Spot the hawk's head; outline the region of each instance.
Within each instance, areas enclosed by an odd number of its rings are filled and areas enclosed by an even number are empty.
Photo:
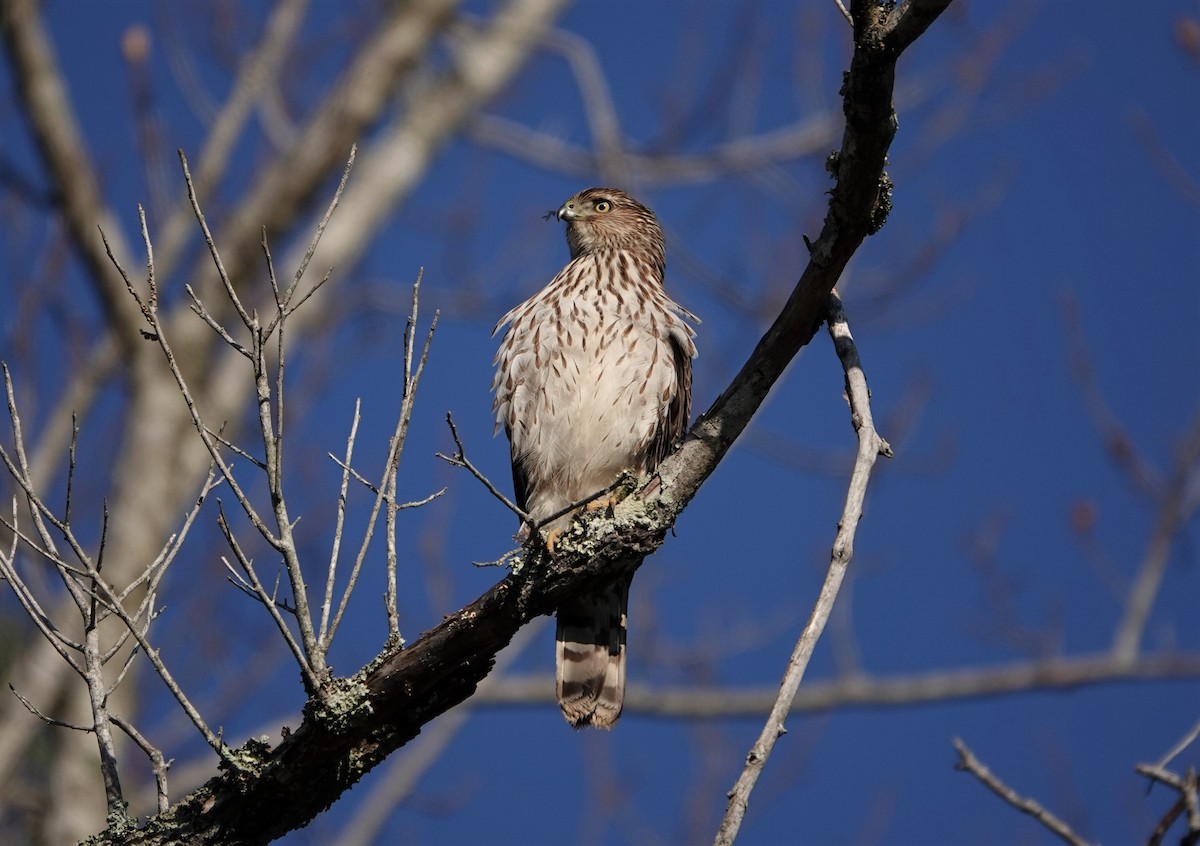
[[[663,234],[652,211],[620,190],[609,188],[589,188],[568,199],[558,210],[547,215],[566,222],[566,235],[572,258],[603,249],[612,249],[644,251],[661,265],[663,263],[664,247]]]

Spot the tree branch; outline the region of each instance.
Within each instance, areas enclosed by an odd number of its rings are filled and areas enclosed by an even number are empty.
[[[714,842],[719,846],[733,846],[748,806],[749,798],[779,737],[786,733],[784,723],[816,645],[828,621],[853,553],[853,542],[862,513],[870,474],[878,455],[891,456],[891,449],[874,429],[867,385],[840,298],[835,292],[830,294],[827,309],[829,332],[844,370],[852,423],[858,438],[858,451],[825,580],[808,621],[796,644],[762,732],[746,757],[746,765],[729,795],[727,808]]]
[[[1085,685],[1133,681],[1193,679],[1200,675],[1200,652],[1141,655],[1132,665],[1107,652],[977,668],[942,670],[891,677],[856,673],[828,680],[808,681],[797,691],[791,707],[794,712],[819,713],[850,708],[881,708],[910,707],[1037,691],[1070,690]],[[666,718],[707,719],[735,717],[759,718],[770,710],[778,694],[778,685],[749,686],[732,690],[726,686],[665,686],[631,683],[626,688],[625,709],[628,713]],[[542,674],[508,676],[480,690],[472,703],[500,706],[528,706],[554,703],[552,676]]]
[[[957,738],[953,741],[960,758],[955,768],[971,773],[990,790],[1016,809],[1033,817],[1070,846],[1090,846],[1089,842],[1078,835],[1064,822],[1058,818],[1034,799],[1021,796],[997,777],[981,762],[977,759],[963,741]]]

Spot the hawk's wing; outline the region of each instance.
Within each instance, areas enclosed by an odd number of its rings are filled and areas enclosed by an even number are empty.
[[[646,471],[651,471],[668,455],[686,430],[689,419],[691,399],[692,357],[676,333],[670,333],[669,341],[675,372],[675,391],[664,403],[658,426],[651,440],[647,456]]]

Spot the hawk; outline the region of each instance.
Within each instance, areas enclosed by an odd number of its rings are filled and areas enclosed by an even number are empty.
[[[516,503],[537,523],[606,489],[626,470],[642,477],[651,473],[685,431],[690,409],[694,330],[686,320],[699,321],[667,296],[663,286],[665,263],[664,237],[653,212],[626,194],[612,188],[591,188],[577,194],[546,216],[564,221],[571,260],[544,289],[506,314],[492,332],[508,327],[495,358],[494,401],[497,431],[502,425],[509,437]],[[559,705],[571,726],[611,728],[621,713],[625,684],[627,599],[631,576],[622,575],[609,585],[570,600],[557,610],[556,683]],[[550,549],[579,508],[543,525]]]

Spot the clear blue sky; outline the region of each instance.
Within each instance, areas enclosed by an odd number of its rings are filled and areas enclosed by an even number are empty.
[[[1200,182],[1200,65],[1177,48],[1171,29],[1178,15],[1200,16],[1192,0],[1157,4],[959,3],[900,62],[900,84],[922,83],[922,104],[902,113],[890,171],[896,187],[891,221],[859,251],[843,288],[882,430],[898,453],[874,478],[839,630],[851,633],[861,670],[884,677],[1003,663],[1027,657],[1004,633],[1013,621],[972,554],[971,538],[987,533],[1018,624],[1048,637],[1045,648],[1074,656],[1107,648],[1122,610],[1102,567],[1128,582],[1144,554],[1156,511],[1110,460],[1072,372],[1065,300],[1073,297],[1104,396],[1140,451],[1166,475],[1179,437],[1199,408],[1200,211],[1158,167],[1138,121]],[[1002,777],[1065,816],[1086,836],[1109,844],[1143,840],[1170,800],[1161,788],[1148,796],[1132,765],[1157,758],[1200,717],[1200,680],[1125,684],[915,707],[794,716],[755,794],[739,843],[995,844],[1052,842],[1050,836],[953,768],[952,738],[959,735]],[[432,458],[451,447],[442,418],[452,411],[473,459],[507,486],[507,444],[491,437],[490,384],[493,320],[550,278],[567,257],[560,227],[538,217],[590,181],[551,172],[460,140],[450,146],[365,260],[335,281],[349,292],[393,290],[397,302],[422,266],[426,309],[445,308],[404,461],[405,492],[415,498],[448,484],[449,494],[402,529],[414,549],[402,625],[410,639],[489,587],[497,573],[470,566],[508,550],[513,520],[469,478]],[[796,455],[844,457],[854,448],[836,359],[823,332],[789,370],[755,423],[635,580],[629,639],[631,682],[775,684],[820,582],[845,489],[845,474],[818,473]],[[380,843],[669,843],[708,838],[761,719],[694,725],[627,714],[612,734],[571,733],[551,705],[476,713],[386,829]],[[594,45],[631,146],[661,145],[663,103],[720,102],[733,55],[755,82],[736,84],[726,116],[688,121],[684,148],[702,151],[738,129],[762,133],[832,107],[850,41],[831,2],[577,4],[560,26]],[[702,319],[694,411],[708,407],[765,329],[764,313],[730,308],[728,293],[768,310],[800,275],[801,234],[816,235],[826,183],[813,160],[781,163],[764,176],[636,191],[669,229],[668,288]],[[117,47],[128,24],[160,20],[145,4],[50,4],[47,10],[87,136],[130,232],[147,190],[129,148],[128,93]],[[313,353],[338,371],[306,405],[303,475],[332,500],[334,468],[320,464],[325,451],[340,452],[355,397],[364,397],[363,462],[381,454],[397,406],[400,312],[357,321]],[[583,145],[589,139],[572,80],[560,58],[538,57],[490,110]],[[1174,554],[1146,636],[1147,648],[1200,648],[1195,520]],[[336,668],[347,673],[372,657],[385,635],[377,583],[363,587]],[[200,126],[165,71],[156,82],[165,146],[198,150]],[[290,669],[229,723],[244,732],[298,708],[300,689]],[[934,240],[952,208],[963,226],[896,295],[877,305],[872,297]],[[289,844],[327,843],[377,777],[372,776]],[[545,628],[515,665],[522,674],[552,670],[551,632]],[[836,671],[833,631],[820,645],[808,677],[826,679]],[[1094,550],[1071,528],[1071,514],[1082,505],[1095,513]],[[228,596],[230,627],[260,625],[259,610]],[[220,565],[193,564],[222,596]],[[469,310],[454,295],[466,283],[478,294]],[[241,667],[244,658],[220,656],[207,666]],[[181,609],[164,633],[187,630]],[[186,608],[190,591],[178,590],[171,608]],[[3,141],[19,161],[24,139]],[[303,73],[321,85],[319,62]],[[154,67],[166,68],[160,39]]]

